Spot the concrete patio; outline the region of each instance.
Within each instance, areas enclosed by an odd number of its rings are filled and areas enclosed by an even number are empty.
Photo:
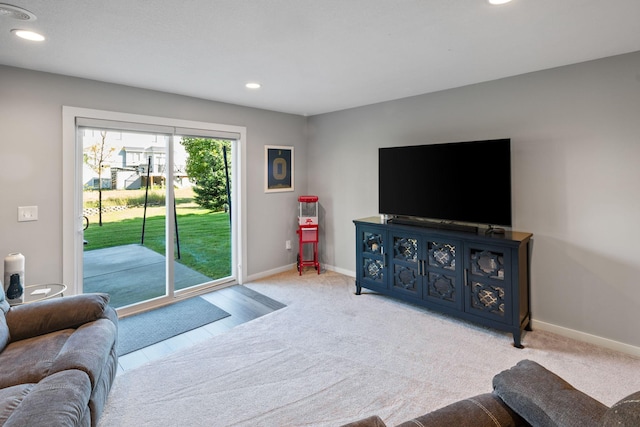
[[[84,264],[84,292],[105,292],[110,294],[111,298],[110,305],[116,308],[128,305],[165,294],[165,256],[138,244],[131,244],[115,247],[85,251],[83,256]],[[192,269],[181,264],[179,260],[174,263],[175,289],[183,289],[214,280]]]

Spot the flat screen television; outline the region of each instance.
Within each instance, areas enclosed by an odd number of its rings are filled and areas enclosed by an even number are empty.
[[[394,216],[434,220],[442,222],[454,222],[512,227],[511,192],[511,170],[510,139],[472,141],[411,146],[379,148],[379,213]]]

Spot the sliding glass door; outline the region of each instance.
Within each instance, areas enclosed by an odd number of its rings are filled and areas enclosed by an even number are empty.
[[[234,280],[234,257],[233,198],[233,158],[239,140],[228,133],[107,121],[92,119],[77,119],[76,140],[82,153],[82,172],[77,174],[76,185],[81,188],[82,200],[83,245],[81,264],[83,292],[109,292],[112,307],[133,311],[139,305],[156,305],[180,296]]]

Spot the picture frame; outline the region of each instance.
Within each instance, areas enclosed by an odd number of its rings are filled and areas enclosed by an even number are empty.
[[[294,155],[294,146],[289,146],[265,145],[265,193],[286,192],[294,191],[294,164],[295,160]]]

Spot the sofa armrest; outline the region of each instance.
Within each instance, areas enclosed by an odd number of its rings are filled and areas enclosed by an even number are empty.
[[[92,293],[51,299],[12,307],[5,315],[11,341],[16,341],[64,329],[75,328],[81,325],[105,317],[110,295],[102,293]]]
[[[523,360],[513,367],[496,375],[493,380],[494,392],[509,406],[530,424],[539,427],[572,426],[580,427],[594,425],[602,420],[608,408],[603,404],[575,388],[558,376],[535,362],[528,360]]]
[[[468,427],[493,427],[497,426],[508,427],[512,427],[529,426],[526,422],[512,410],[498,397],[491,393],[487,393],[459,401],[401,424],[397,427],[436,427],[445,426]]]
[[[640,391],[628,396],[616,403],[608,410],[604,417],[603,422],[603,427],[637,426],[640,426]]]
[[[387,427],[386,425],[380,417],[376,415],[374,415],[366,418],[362,419],[346,424],[345,424],[340,427]]]

